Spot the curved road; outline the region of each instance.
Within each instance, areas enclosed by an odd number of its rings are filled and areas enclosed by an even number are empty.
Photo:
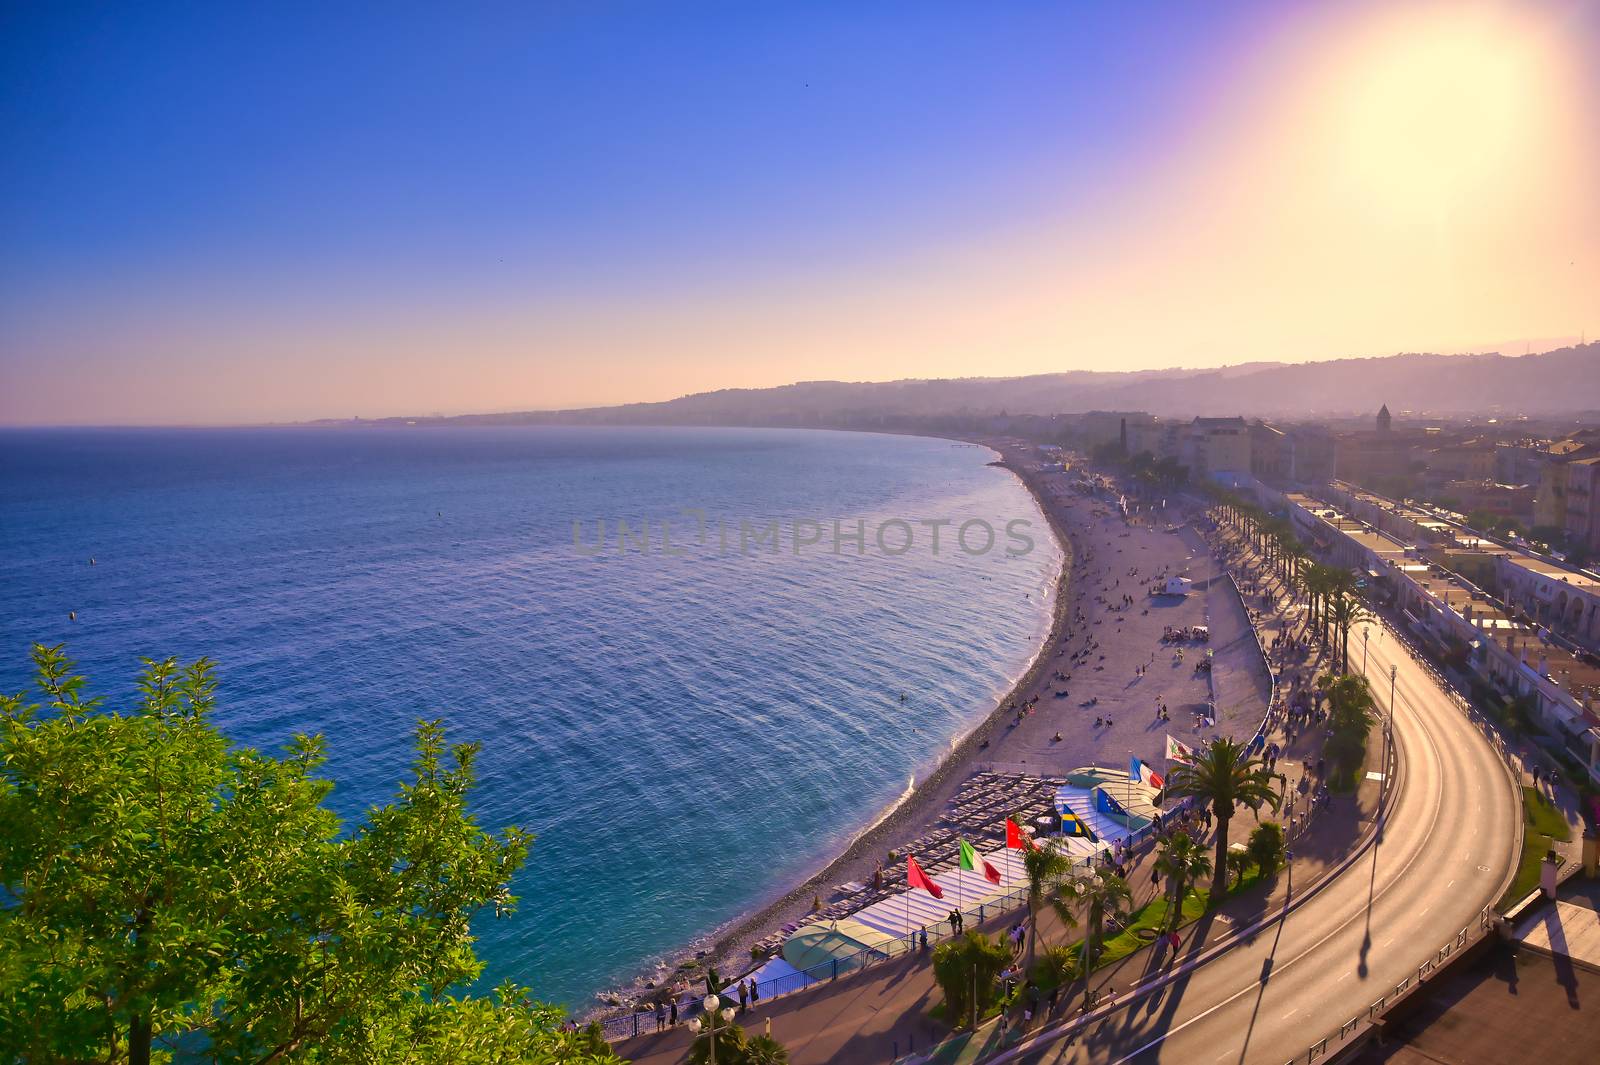
[[[1273,1065],[1308,1060],[1308,1048],[1387,995],[1464,928],[1476,931],[1484,908],[1493,905],[1509,880],[1520,842],[1520,798],[1490,742],[1423,666],[1412,659],[1390,630],[1374,626],[1367,667],[1381,708],[1389,706],[1389,665],[1398,666],[1393,727],[1399,761],[1381,831],[1374,845],[1284,918],[1276,917],[1254,936],[1163,989],[1070,1036],[1044,1034],[995,1061],[1076,1063],[1263,1063]]]

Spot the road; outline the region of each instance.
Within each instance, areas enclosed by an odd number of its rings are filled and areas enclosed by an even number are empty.
[[[1409,978],[1464,928],[1476,930],[1484,907],[1492,906],[1507,885],[1520,843],[1520,800],[1493,747],[1422,665],[1412,659],[1391,631],[1374,626],[1367,666],[1381,707],[1389,706],[1389,666],[1396,665],[1393,725],[1398,763],[1382,828],[1371,848],[1287,915],[1273,920],[1254,936],[1155,994],[1068,1038],[1044,1036],[995,1060],[1032,1063],[1263,1063],[1273,1065],[1308,1060],[1308,1049]],[[1360,651],[1352,646],[1353,665],[1360,666]]]

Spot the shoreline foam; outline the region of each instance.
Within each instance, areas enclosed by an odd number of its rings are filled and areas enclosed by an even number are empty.
[[[726,974],[738,974],[750,966],[749,948],[776,928],[809,912],[812,897],[828,895],[836,882],[858,878],[861,863],[875,863],[877,855],[922,833],[940,816],[955,786],[982,762],[978,742],[1011,712],[1008,708],[1034,686],[1072,633],[1067,629],[1078,554],[1069,532],[1039,488],[1023,472],[1015,460],[991,441],[949,437],[950,442],[983,447],[998,457],[987,464],[1009,470],[1027,492],[1052,531],[1061,559],[1055,580],[1051,583],[1048,625],[1028,665],[995,702],[992,708],[930,760],[927,775],[882,809],[835,854],[796,885],[761,902],[676,951],[653,960],[656,973],[671,973],[684,962],[696,958]],[[657,985],[642,973],[630,988],[615,988],[597,993],[597,998],[616,998],[624,1003]],[[588,1012],[598,1014],[617,1007],[601,1005]],[[651,967],[651,959],[644,959],[640,969]]]

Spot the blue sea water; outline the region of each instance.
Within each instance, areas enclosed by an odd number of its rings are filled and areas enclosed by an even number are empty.
[[[1047,601],[1061,559],[1042,517],[1021,485],[983,449],[927,438],[783,430],[506,428],[437,429],[27,430],[0,431],[0,691],[28,687],[30,643],[65,643],[96,690],[125,706],[141,656],[213,657],[220,665],[220,725],[238,742],[275,750],[299,730],[327,736],[334,805],[349,819],[390,796],[409,769],[411,731],[418,717],[444,717],[453,738],[483,743],[474,809],[486,826],[518,824],[538,834],[514,917],[479,922],[486,982],[513,979],[574,1007],[801,879],[892,802],[1025,668],[1048,624]],[[974,518],[996,528],[992,549],[968,554],[953,543],[958,525]],[[1028,521],[1033,550],[1005,534],[1010,520]],[[926,521],[948,519],[935,554]],[[971,525],[966,547],[984,547],[983,526]],[[847,538],[865,521],[864,550]],[[760,535],[777,522],[776,550]],[[616,519],[632,530],[620,550]]]

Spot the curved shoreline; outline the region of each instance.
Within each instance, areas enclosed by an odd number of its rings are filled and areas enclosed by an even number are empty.
[[[813,897],[830,895],[834,883],[869,876],[878,856],[926,830],[939,817],[956,786],[969,775],[980,754],[979,742],[1011,712],[1008,708],[1035,686],[1069,634],[1067,629],[1074,573],[1079,556],[1068,529],[1015,460],[991,441],[948,437],[934,438],[984,447],[997,457],[989,465],[1005,468],[1016,477],[1045,519],[1062,556],[1053,588],[1049,625],[1028,666],[985,715],[973,723],[957,741],[938,756],[927,776],[883,809],[836,854],[798,884],[753,909],[734,918],[681,949],[661,958],[666,969],[693,958],[729,974],[743,973],[750,964],[750,947],[782,925],[810,913]],[[616,1008],[599,1006],[592,1013]],[[636,983],[634,991],[649,989]]]

